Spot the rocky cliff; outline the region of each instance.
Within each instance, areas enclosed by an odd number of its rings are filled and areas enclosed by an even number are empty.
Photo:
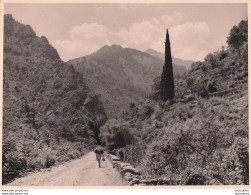
[[[40,168],[48,167],[56,163],[78,157],[85,152],[85,150],[98,142],[99,126],[103,124],[106,120],[106,115],[102,103],[95,94],[91,92],[83,80],[81,75],[70,65],[61,61],[57,52],[49,43],[45,37],[37,37],[36,34],[29,25],[24,25],[14,20],[11,15],[4,15],[4,64],[3,71],[4,75],[3,80],[4,87],[3,88],[3,183],[25,171]]]

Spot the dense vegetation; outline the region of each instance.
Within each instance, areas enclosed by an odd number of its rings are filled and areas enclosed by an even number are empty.
[[[176,93],[174,99],[166,102],[159,101],[160,78],[155,79],[155,83],[153,89],[153,99],[145,101],[139,104],[131,104],[129,110],[123,112],[120,118],[109,120],[100,130],[103,144],[110,150],[114,150],[120,157],[123,161],[131,163],[142,171],[144,178],[162,177],[166,177],[171,185],[232,185],[249,184],[248,122],[248,54],[247,31],[247,21],[242,21],[238,26],[233,27],[227,39],[228,47],[207,55],[203,62],[196,62],[192,64],[192,68],[190,72],[182,77],[175,79],[175,87]],[[237,45],[231,43],[233,40],[241,38]]]
[[[33,169],[47,168],[59,162],[63,162],[80,156],[85,153],[87,149],[98,143],[99,126],[103,124],[107,118],[102,104],[94,93],[92,93],[83,81],[82,76],[70,65],[61,61],[56,50],[50,45],[45,37],[38,38],[30,26],[21,24],[13,19],[11,15],[5,15],[4,20],[4,56],[3,99],[3,140],[2,157],[3,183],[7,182],[11,179],[25,172],[35,170]]]

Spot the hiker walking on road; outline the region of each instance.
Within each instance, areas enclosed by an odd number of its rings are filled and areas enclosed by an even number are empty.
[[[96,160],[98,161],[99,168],[101,167],[101,163],[100,160],[101,162],[101,157],[103,157],[102,161],[103,159],[104,161],[104,151],[101,147],[97,147],[99,148],[96,148],[94,152],[95,152],[96,156]]]

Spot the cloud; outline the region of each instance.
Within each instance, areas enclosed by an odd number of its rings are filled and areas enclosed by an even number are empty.
[[[111,36],[110,34],[111,32],[104,26],[99,24],[93,23],[89,24],[83,24],[80,26],[75,26],[71,29],[70,34],[70,40],[56,40],[55,42],[55,46],[57,49],[60,55],[63,60],[66,60],[82,56],[87,55],[97,50],[102,46],[108,44],[110,44],[110,41],[106,38]]]
[[[72,40],[87,40],[99,38],[103,38],[109,31],[106,27],[99,24],[93,23],[89,24],[83,24],[80,26],[75,26],[71,29],[70,36]]]
[[[129,27],[128,29],[124,28],[117,33],[115,34],[119,37],[124,40],[123,45],[123,46],[135,48],[142,50],[147,50],[145,49],[151,48],[154,43],[159,40],[159,37],[162,36],[163,32],[166,28],[174,23],[174,18],[170,16],[163,16],[159,18],[152,18],[149,20],[136,23],[132,23]]]
[[[71,28],[69,40],[56,40],[55,45],[62,59],[65,60],[71,59],[89,54],[94,52],[104,45],[118,44],[126,47],[138,49],[143,51],[150,48],[154,49],[160,52],[164,52],[164,45],[166,29],[170,29],[169,31],[171,43],[172,55],[183,59],[202,60],[208,52],[204,49],[210,34],[209,26],[204,22],[200,22],[194,23],[190,22],[174,26],[178,19],[184,17],[180,14],[176,12],[175,16],[162,16],[158,18],[151,18],[151,19],[135,23],[131,23],[127,28],[123,28],[118,31],[112,31],[105,26],[100,24],[94,23],[78,25]]]
[[[172,51],[174,56],[177,57],[184,59],[201,60],[203,59],[208,52],[208,51],[204,49],[210,37],[210,29],[207,23],[203,22],[197,22],[195,23],[189,22],[181,25],[172,27],[170,30],[170,34],[172,47]]]
[[[127,28],[123,28],[116,32],[112,31],[105,26],[100,24],[94,23],[78,25],[72,27],[70,33],[70,40],[57,40],[54,42],[57,49],[60,55],[63,60],[67,60],[82,56],[87,55],[97,50],[101,47],[105,45],[115,44],[119,44],[125,47],[129,47],[134,48],[141,50],[145,50],[151,47],[154,42],[162,35],[164,29],[170,24],[174,23],[174,18],[170,16],[163,16],[159,18],[152,18],[148,20],[137,23],[133,23]]]
[[[184,59],[187,60],[193,60],[197,61],[199,60],[203,60],[204,58],[208,53],[208,52],[205,48],[208,41],[210,37],[210,29],[207,23],[203,22],[197,22],[195,23],[189,22],[180,25],[174,26],[169,30],[171,49],[172,55],[178,58]],[[154,49],[160,52],[164,53],[164,42],[166,34],[166,32],[162,32],[164,33],[158,38],[160,39],[152,44],[152,49]]]

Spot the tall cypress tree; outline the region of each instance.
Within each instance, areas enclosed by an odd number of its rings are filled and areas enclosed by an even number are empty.
[[[173,99],[174,97],[174,85],[173,68],[171,54],[170,43],[168,29],[167,30],[166,34],[165,51],[165,63],[163,67],[163,71],[161,77],[161,98],[163,101],[167,101],[169,99]]]

